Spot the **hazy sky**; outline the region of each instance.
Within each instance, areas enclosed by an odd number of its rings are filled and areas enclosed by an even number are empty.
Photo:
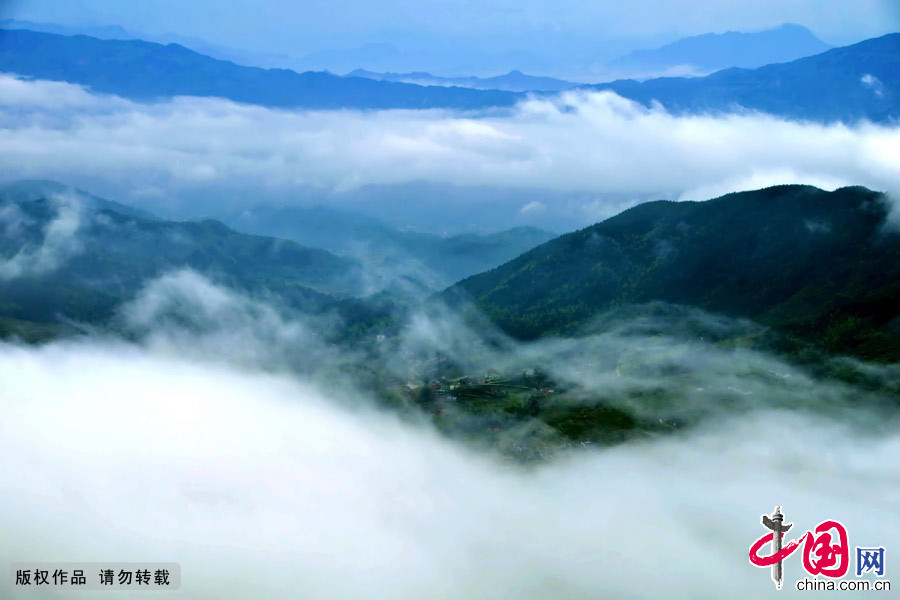
[[[134,31],[195,36],[214,43],[260,52],[286,53],[297,56],[372,43],[390,43],[407,50],[419,48],[452,48],[458,52],[476,52],[488,54],[591,51],[599,54],[633,49],[633,45],[660,44],[686,35],[733,30],[753,31],[791,22],[806,25],[827,42],[838,46],[900,29],[900,3],[895,0],[732,0],[694,0],[690,2],[667,0],[635,0],[628,2],[585,0],[382,0],[376,3],[359,0],[190,0],[144,0],[135,3],[116,0],[0,0],[0,16],[64,24],[119,25]]]

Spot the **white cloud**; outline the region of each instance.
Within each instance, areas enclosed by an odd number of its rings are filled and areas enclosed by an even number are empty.
[[[702,426],[609,449],[567,455],[527,470],[467,449],[427,428],[375,411],[365,393],[334,385],[318,386],[305,369],[321,351],[310,326],[262,301],[235,294],[185,270],[150,283],[120,314],[132,343],[94,338],[35,346],[0,345],[0,562],[173,560],[182,564],[183,589],[172,597],[199,598],[474,598],[722,598],[758,598],[773,588],[767,571],[748,565],[748,546],[763,533],[758,517],[780,503],[801,532],[830,517],[844,521],[854,543],[897,547],[900,533],[887,526],[896,516],[899,437],[889,419],[880,419],[871,393],[811,377],[804,369],[751,350],[728,350],[696,336],[735,337],[753,324],[662,306],[614,324],[600,323],[594,336],[517,345],[483,327],[469,330],[458,317],[441,311],[415,317],[399,338],[378,345],[386,355],[355,360],[369,368],[395,368],[400,381],[409,355],[443,355],[464,365],[536,363],[562,382],[604,391],[612,406],[622,403],[637,414],[676,410],[676,417],[705,414]],[[638,401],[629,393],[641,387],[673,391],[677,406]],[[896,381],[896,367],[857,364],[853,367],[889,387]],[[799,556],[787,564],[787,582],[801,576]],[[322,357],[338,367],[352,356]]]
[[[829,187],[857,183],[880,189],[900,189],[900,128],[863,123],[855,126],[790,122],[760,114],[676,117],[659,108],[646,109],[610,93],[566,93],[551,99],[532,99],[503,114],[467,115],[444,111],[284,111],[237,104],[217,99],[179,98],[159,104],[141,104],[89,94],[73,85],[0,77],[1,177],[50,177],[77,182],[89,178],[116,183],[124,190],[150,190],[183,197],[198,189],[238,189],[259,198],[309,185],[341,190],[369,184],[391,184],[423,180],[458,184],[588,191],[632,197],[698,198],[773,183],[809,183]]]
[[[540,201],[535,200],[529,202],[522,206],[519,212],[523,214],[534,214],[543,213],[547,208],[545,204]]]
[[[753,190],[788,183],[802,183],[815,186],[822,189],[831,190],[853,183],[847,180],[824,173],[809,173],[797,172],[787,166],[786,168],[774,168],[770,170],[752,171],[740,176],[707,185],[702,185],[684,192],[678,199],[683,200],[702,200],[718,197],[734,191]]]
[[[873,93],[880,97],[884,95],[883,92],[883,84],[880,79],[870,74],[865,74],[861,79],[861,83],[867,87],[873,90]]]
[[[81,200],[73,193],[52,195],[48,198],[58,213],[44,228],[43,238],[38,245],[26,243],[16,254],[7,259],[0,258],[0,280],[8,280],[23,276],[42,275],[59,269],[67,259],[81,251],[81,242],[77,234],[82,222]],[[30,218],[14,205],[5,205],[0,213],[0,221],[4,226],[4,234],[11,235],[20,232],[24,223]]]
[[[0,562],[172,560],[182,564],[183,588],[172,597],[207,598],[537,598],[722,598],[757,598],[773,589],[768,572],[748,565],[748,546],[763,533],[758,517],[780,503],[801,532],[830,517],[844,521],[854,543],[897,547],[900,536],[890,525],[896,516],[899,438],[795,414],[771,412],[748,415],[685,435],[588,454],[525,472],[476,456],[425,431],[366,410],[347,412],[316,388],[287,376],[238,370],[145,352],[134,347],[84,342],[32,348],[0,345],[0,530]],[[801,576],[799,557],[787,562],[787,582]]]
[[[317,334],[305,324],[277,309],[272,298],[263,299],[250,297],[220,286],[191,270],[185,269],[168,273],[149,282],[133,299],[119,308],[119,326],[142,339],[144,345],[156,352],[179,352],[196,359],[212,356],[229,363],[264,368],[304,367],[304,372],[320,364],[322,359],[329,355]]]

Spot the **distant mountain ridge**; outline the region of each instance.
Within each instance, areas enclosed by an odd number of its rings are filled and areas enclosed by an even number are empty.
[[[246,67],[208,57],[176,44],[163,45],[137,40],[102,40],[81,35],[67,36],[23,30],[0,30],[0,70],[28,76],[87,85],[97,92],[113,94],[136,100],[151,100],[181,95],[229,98],[234,101],[273,107],[382,109],[389,108],[441,108],[474,109],[513,105],[519,96],[509,92],[476,90],[456,87],[429,87],[360,78],[345,78],[325,72],[307,72],[300,74],[289,70]]]
[[[85,35],[101,39],[115,39],[122,40],[135,39],[139,37],[132,34],[122,27],[117,25],[101,26],[89,26],[75,27],[50,23],[16,19],[2,19],[0,23],[0,29],[13,30],[28,30],[37,32],[50,33],[68,36],[77,35]]]
[[[794,24],[785,24],[779,27],[755,33],[746,33],[734,31],[719,34],[711,33],[684,38],[655,49],[634,51],[609,64],[611,68],[656,73],[681,67],[698,74],[706,74],[731,67],[755,68],[769,64],[788,62],[827,51],[832,47],[820,40],[807,28]]]
[[[602,313],[633,304],[662,301],[754,320],[814,342],[829,351],[854,354],[877,360],[900,361],[900,226],[887,220],[891,205],[883,194],[856,187],[827,192],[812,187],[791,185],[733,194],[703,202],[648,202],[593,226],[554,239],[497,268],[462,281],[442,294],[448,299],[469,298],[506,332],[524,339],[575,329]]]
[[[268,68],[274,67],[289,68],[296,59],[284,54],[262,53],[227,47],[211,43],[199,38],[174,34],[149,34],[141,32],[130,31],[118,25],[94,25],[72,26],[15,19],[0,20],[0,29],[17,30],[25,30],[69,36],[84,35],[100,39],[127,40],[143,40],[164,45],[171,44],[178,44],[196,52],[221,60]]]
[[[834,121],[855,122],[861,120],[892,122],[900,118],[900,33],[895,33],[786,63],[769,65],[753,69],[728,68],[705,77],[689,78],[661,78],[644,81],[624,80],[593,86],[589,89],[608,90],[648,106],[657,101],[673,113],[720,113],[742,108],[789,118],[829,122]]]
[[[484,78],[472,76],[466,77],[447,77],[435,76],[425,72],[393,73],[394,72],[378,73],[361,69],[357,69],[346,74],[345,77],[363,77],[376,80],[401,82],[427,86],[432,85],[455,86],[486,90],[498,90],[514,92],[542,91],[557,92],[581,86],[582,84],[549,77],[528,75],[516,69],[502,75]]]
[[[20,180],[16,181],[0,183],[0,203],[9,204],[18,204],[39,201],[53,195],[71,195],[77,197],[79,202],[87,209],[91,211],[110,210],[126,216],[135,217],[146,220],[159,220],[156,216],[144,210],[98,197],[83,190],[49,180]]]
[[[288,70],[245,67],[210,58],[174,44],[166,46],[140,41],[101,40],[84,36],[63,36],[19,30],[0,30],[0,70],[31,77],[63,81],[89,86],[96,91],[141,100],[167,98],[177,95],[212,96],[271,107],[331,109],[442,108],[476,110],[510,107],[526,97],[523,93],[441,86],[423,86],[316,72],[296,73]],[[608,90],[650,107],[657,102],[675,114],[724,113],[743,109],[763,112],[785,118],[823,122],[868,120],[883,123],[895,122],[900,116],[900,34],[891,34],[790,62],[749,69],[729,68],[701,78],[661,78],[644,81],[624,80],[583,87],[589,90]]]
[[[482,234],[462,234],[447,236],[400,230],[374,218],[342,211],[320,205],[308,206],[257,206],[219,215],[224,222],[241,231],[293,240],[306,245],[325,249],[338,254],[352,256],[387,274],[394,272],[421,276],[422,283],[439,288],[512,259],[526,251],[553,238],[555,234],[532,227],[517,227],[496,233]]]

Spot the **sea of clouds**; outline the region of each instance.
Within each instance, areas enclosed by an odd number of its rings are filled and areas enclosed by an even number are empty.
[[[398,340],[387,341],[380,365],[399,364],[411,351],[510,366],[539,361],[560,380],[617,394],[640,385],[678,387],[685,419],[705,415],[684,431],[606,449],[569,453],[527,469],[441,436],[427,424],[377,409],[370,390],[324,383],[316,374],[362,358],[322,343],[315,323],[290,314],[266,300],[234,294],[191,272],[178,271],[152,282],[119,313],[120,334],[91,330],[75,338],[34,346],[5,341],[0,347],[0,561],[174,561],[182,564],[183,586],[176,598],[758,598],[774,592],[768,571],[749,565],[748,547],[764,533],[759,517],[781,504],[798,535],[829,517],[843,521],[854,544],[899,548],[900,438],[892,416],[864,389],[833,381],[759,351],[726,349],[711,340],[672,331],[688,317],[667,315],[664,331],[650,321],[607,324],[590,338],[522,345],[469,330],[454,314],[417,315]],[[883,126],[799,123],[759,114],[676,117],[659,108],[647,109],[611,94],[572,93],[523,103],[503,113],[462,114],[445,111],[283,111],[213,99],[181,98],[145,104],[94,94],[80,86],[2,76],[0,82],[0,177],[106,182],[116,199],[151,205],[168,197],[187,202],[197,190],[244,189],[251,203],[309,185],[337,191],[416,182],[596,192],[589,213],[596,217],[650,195],[693,200],[776,183],[812,183],[828,189],[853,183],[894,191],[900,183],[900,129]],[[45,233],[45,245],[2,264],[6,278],[59,263],[79,219],[65,210]],[[565,207],[548,195],[517,208],[540,219]],[[896,367],[855,364],[871,378],[897,381]],[[786,563],[786,596],[802,573],[796,554]],[[705,330],[747,326],[703,317]],[[616,193],[616,206],[604,204],[603,193]]]
[[[758,598],[774,592],[768,570],[749,565],[748,547],[764,533],[759,516],[782,504],[798,535],[830,517],[844,522],[852,544],[898,547],[900,537],[894,524],[900,507],[900,441],[893,413],[868,402],[868,391],[818,379],[759,351],[733,351],[676,332],[701,318],[709,331],[739,330],[748,324],[693,313],[605,326],[587,341],[547,340],[531,345],[489,343],[491,361],[536,359],[562,379],[616,391],[615,377],[605,362],[630,364],[642,356],[669,369],[644,374],[647,385],[664,387],[673,364],[691,384],[684,407],[695,406],[712,415],[685,431],[601,450],[581,450],[526,468],[447,439],[425,424],[377,409],[367,390],[325,384],[314,376],[324,364],[349,359],[317,341],[310,323],[182,270],[155,281],[121,311],[122,336],[98,332],[39,346],[2,343],[0,356],[0,562],[172,561],[182,563],[182,589],[171,596],[190,598],[657,598]],[[477,335],[441,313],[415,317],[396,351],[425,348],[453,357],[471,351]],[[786,595],[802,575],[799,553],[786,562]],[[718,410],[714,403],[716,387],[733,390],[731,404]],[[596,360],[594,369],[575,371],[585,359]],[[867,367],[896,378],[890,367]],[[44,597],[80,597],[69,591]]]
[[[660,107],[649,109],[610,93],[568,92],[553,97],[527,99],[509,111],[464,113],[442,110],[330,111],[276,110],[211,98],[182,97],[145,104],[93,93],[81,86],[2,75],[0,79],[0,178],[48,178],[76,184],[92,184],[122,200],[137,200],[148,206],[174,197],[188,202],[192,195],[212,190],[256,202],[310,188],[342,193],[373,185],[396,185],[422,181],[460,186],[548,190],[547,198],[522,200],[516,211],[544,221],[563,210],[586,220],[606,217],[641,199],[656,198],[701,200],[728,192],[787,183],[808,183],[827,189],[853,184],[889,191],[900,189],[900,128],[862,122],[854,125],[799,122],[747,111],[715,116],[674,116]],[[561,192],[598,194],[580,200],[577,208]]]

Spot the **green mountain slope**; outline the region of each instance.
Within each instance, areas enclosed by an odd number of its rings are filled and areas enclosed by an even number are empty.
[[[526,339],[574,328],[602,312],[626,305],[660,300],[756,320],[811,341],[829,351],[851,353],[873,359],[900,360],[900,226],[887,222],[890,205],[884,195],[860,187],[844,188],[829,193],[809,186],[780,186],[730,195],[704,202],[647,202],[593,226],[555,239],[496,269],[464,280],[443,293],[446,298],[468,297],[509,334]]]
[[[0,317],[19,321],[47,323],[70,319],[95,322],[107,319],[118,304],[130,298],[149,280],[171,270],[189,268],[235,288],[255,292],[276,294],[292,305],[303,308],[319,308],[337,299],[362,293],[361,266],[354,260],[338,257],[326,251],[304,247],[287,240],[241,234],[216,221],[177,222],[126,214],[115,209],[119,205],[74,191],[42,193],[46,182],[16,184],[0,189]]]

